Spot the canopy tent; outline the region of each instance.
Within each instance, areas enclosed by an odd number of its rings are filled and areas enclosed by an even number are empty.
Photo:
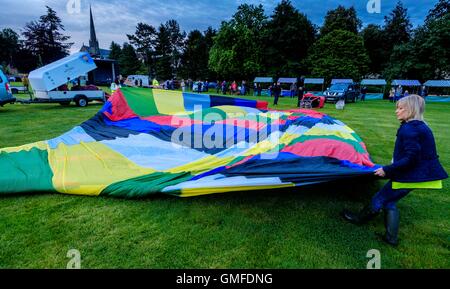
[[[324,91],[324,87],[325,79],[323,78],[305,78],[304,81],[305,88],[307,84],[314,85],[321,85],[322,87],[322,92]]]
[[[392,82],[392,86],[412,87],[415,90],[411,93],[418,93],[418,90],[421,85],[421,83],[417,80],[393,80]]]
[[[288,88],[290,88],[290,84],[291,85],[298,82],[297,78],[279,78],[277,82],[281,84],[282,88],[284,83],[289,85]],[[290,97],[292,94],[293,93],[289,90],[291,89],[283,89],[281,93],[281,96],[284,97]]]
[[[427,94],[426,98],[427,102],[450,102],[450,97],[446,96],[450,93],[449,92],[448,88],[450,88],[450,80],[429,80],[423,84],[428,88],[437,88],[437,90],[442,90],[437,94],[439,95],[429,95],[430,93],[427,88]],[[436,90],[435,89],[434,94],[436,94]]]
[[[273,78],[271,77],[256,77],[254,81],[254,83],[273,83]]]
[[[297,78],[279,78],[278,81],[279,83],[290,84],[297,83]]]
[[[417,80],[393,80],[392,82],[392,86],[396,86],[400,85],[401,86],[407,86],[414,87],[421,86],[421,83]]]
[[[332,79],[331,84],[334,85],[332,84],[343,83],[353,83],[353,79]]]
[[[319,112],[310,110],[269,111],[266,102],[202,94],[187,93],[154,89],[120,88],[108,100],[103,107],[95,116],[57,138],[18,147],[0,149],[0,196],[40,193],[57,193],[73,195],[117,197],[122,198],[141,198],[160,193],[182,197],[186,197],[217,193],[296,187],[335,181],[369,177],[379,167],[373,163],[362,139],[349,127],[340,121]]]
[[[363,79],[361,82],[361,86],[365,85],[366,86],[386,86],[387,84],[386,80],[384,79]]]
[[[447,88],[450,87],[450,80],[429,80],[423,84],[426,86],[429,87],[443,87]]]
[[[304,84],[321,84],[323,85],[325,81],[324,82],[324,78],[305,78],[304,80]]]
[[[254,83],[268,83],[272,85],[274,82],[273,78],[271,77],[256,77],[254,81]],[[268,89],[261,89],[261,95],[268,96],[270,95],[270,90]]]
[[[384,79],[363,79],[361,82],[361,86],[382,86],[380,93],[371,93],[366,95],[366,99],[383,99],[384,97],[385,90],[387,83],[388,82]]]

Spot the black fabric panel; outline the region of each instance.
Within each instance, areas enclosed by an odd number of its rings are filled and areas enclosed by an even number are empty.
[[[260,159],[256,157],[240,165],[222,171],[221,174],[228,176],[240,176],[244,175],[249,178],[272,177],[278,177],[284,182],[302,183],[307,182],[324,182],[353,177],[374,175],[370,170],[366,171],[348,167],[342,165],[342,162],[336,159],[327,157],[287,157],[286,153],[281,153],[276,159]]]
[[[97,141],[112,140],[116,138],[125,138],[131,135],[137,135],[140,133],[138,132],[113,126],[110,126],[105,123],[103,119],[103,114],[100,112],[93,117],[80,125],[86,132],[89,135]]]

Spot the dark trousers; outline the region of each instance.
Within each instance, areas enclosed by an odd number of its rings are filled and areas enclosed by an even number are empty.
[[[280,95],[276,93],[275,95],[274,93],[274,105],[277,105],[278,104],[278,100]]]
[[[402,189],[396,190],[392,189],[392,181],[390,181],[373,197],[371,202],[373,210],[378,212],[382,209],[393,210],[397,210],[396,203],[401,199],[410,193],[413,189]]]

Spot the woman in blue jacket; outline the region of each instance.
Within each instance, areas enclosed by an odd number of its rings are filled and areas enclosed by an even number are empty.
[[[419,188],[427,188],[438,189],[442,188],[442,180],[448,178],[447,174],[440,163],[433,134],[431,130],[424,121],[423,116],[425,106],[425,102],[423,98],[417,95],[411,95],[403,98],[397,102],[396,116],[401,123],[400,129],[398,129],[392,164],[381,168],[375,171],[375,176],[389,178],[390,180],[372,199],[371,203],[358,213],[353,213],[347,210],[343,210],[343,215],[346,220],[355,224],[363,224],[374,218],[382,210],[384,211],[386,232],[382,239],[390,245],[396,246],[398,242],[399,214],[396,203],[414,189]]]

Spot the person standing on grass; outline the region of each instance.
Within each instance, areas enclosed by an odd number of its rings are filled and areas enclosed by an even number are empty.
[[[296,83],[292,83],[290,87],[290,97],[293,98],[296,96],[297,89],[297,85]]]
[[[367,92],[367,87],[364,86],[361,90],[361,101],[365,101],[366,96]]]
[[[274,105],[276,106],[278,105],[278,101],[281,94],[282,89],[281,88],[281,83],[276,83],[273,88],[274,100]]]
[[[301,86],[299,88],[298,98],[297,107],[300,107],[301,105],[301,101],[303,100],[304,94],[304,88],[305,87]]]
[[[440,163],[433,134],[431,130],[424,121],[423,115],[425,107],[425,102],[423,98],[417,95],[410,95],[399,100],[397,103],[396,115],[401,124],[400,128],[398,129],[392,164],[380,168],[375,171],[375,175],[382,178],[386,177],[390,179],[388,183],[372,198],[371,203],[366,206],[358,213],[354,213],[345,209],[342,213],[344,219],[351,223],[360,225],[366,223],[378,215],[382,209],[384,211],[385,225],[386,232],[381,239],[390,245],[394,246],[398,246],[399,212],[396,205],[398,201],[407,195],[414,189],[442,189],[442,180],[448,178],[448,175]]]
[[[221,89],[220,81],[218,79],[216,82],[216,93],[219,94]]]

